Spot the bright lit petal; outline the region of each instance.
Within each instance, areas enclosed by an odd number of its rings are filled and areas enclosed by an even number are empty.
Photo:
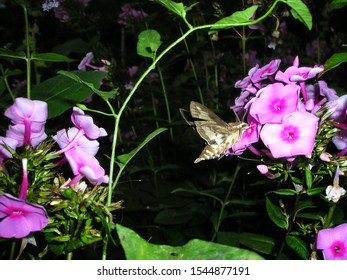
[[[298,98],[300,87],[296,85],[292,84],[286,85],[286,86],[281,83],[274,83],[264,88],[260,91],[258,96],[254,99],[250,109],[250,115],[254,117],[260,124],[273,123],[281,123],[284,117],[284,116],[297,110]]]

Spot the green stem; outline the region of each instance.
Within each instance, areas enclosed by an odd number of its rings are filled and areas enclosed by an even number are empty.
[[[26,63],[27,83],[27,98],[30,99],[31,97],[31,55],[30,51],[29,32],[29,25],[27,9],[25,5],[23,5],[24,14],[25,22],[25,35],[26,55]]]
[[[15,98],[10,86],[8,82],[7,76],[4,70],[2,65],[0,65],[0,67],[3,78],[6,88],[8,91],[13,101],[15,100]]]
[[[231,183],[230,184],[220,210],[218,217],[217,223],[215,227],[214,233],[211,239],[212,243],[214,241],[216,237],[220,227],[223,220],[223,218],[226,205],[227,206],[231,192],[231,191],[234,186],[236,179],[241,168],[240,165],[237,165],[234,172]]]
[[[201,104],[204,104],[204,100],[201,87],[200,86],[197,73],[194,62],[193,61],[191,57],[191,53],[188,45],[187,40],[185,40],[183,41],[188,55],[188,59],[191,67],[194,78],[197,83],[197,87],[199,95],[199,97]],[[180,27],[181,35],[183,35],[183,31]]]
[[[245,35],[245,27],[243,27],[242,30],[241,44],[242,48],[242,57],[243,73],[244,77],[246,74],[247,69],[246,68],[246,58],[245,60],[246,54],[246,45],[247,37]]]
[[[164,98],[167,114],[169,127],[170,135],[172,142],[173,140],[173,135],[172,122],[170,108],[167,93],[163,77],[161,69],[159,64],[158,62],[157,67],[158,71],[161,85]]]
[[[17,241],[13,240],[11,245],[10,258],[8,259],[13,260],[15,259],[14,255],[15,255],[16,242]]]
[[[67,255],[66,259],[68,260],[72,260],[73,254],[73,252],[69,252]]]
[[[323,229],[329,228],[331,226],[331,222],[336,208],[336,203],[333,203],[330,207],[326,218],[323,225]]]
[[[301,196],[301,193],[299,193],[296,197],[295,199],[294,206],[292,210],[288,224],[288,227],[286,231],[285,237],[282,242],[280,246],[278,251],[277,256],[278,257],[280,256],[284,248],[286,242],[286,238],[290,233],[292,229],[294,222],[295,222],[297,210]]]

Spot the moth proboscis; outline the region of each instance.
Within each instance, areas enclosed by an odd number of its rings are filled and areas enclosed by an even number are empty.
[[[195,163],[205,160],[220,158],[225,155],[226,152],[241,139],[243,132],[251,126],[244,122],[235,122],[227,123],[205,106],[195,101],[190,101],[190,112],[180,108],[180,112],[185,121],[191,126],[195,128],[200,136],[206,141],[206,146],[199,156],[194,162]]]

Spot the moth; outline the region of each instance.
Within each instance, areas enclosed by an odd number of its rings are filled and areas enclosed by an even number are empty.
[[[241,139],[243,132],[250,127],[247,123],[241,122],[235,122],[227,123],[205,106],[195,101],[190,101],[190,113],[186,110],[180,108],[180,112],[185,121],[190,125],[197,130],[198,134],[205,140],[207,144],[199,156],[194,162],[195,163],[205,160],[220,158],[235,144]]]

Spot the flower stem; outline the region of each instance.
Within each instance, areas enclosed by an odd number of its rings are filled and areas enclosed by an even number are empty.
[[[224,212],[226,206],[227,206],[231,192],[231,191],[234,186],[236,179],[241,168],[239,164],[238,164],[235,169],[232,179],[223,202],[222,203],[220,211],[218,217],[217,223],[214,230],[214,233],[211,239],[212,243],[214,241],[219,231],[219,229],[223,220]]]
[[[31,97],[31,57],[30,48],[29,31],[29,27],[28,14],[27,9],[25,5],[23,5],[24,16],[25,22],[25,35],[26,55],[26,60],[25,58],[26,64],[27,84],[27,98],[30,99]]]
[[[336,208],[336,203],[332,203],[328,211],[328,213],[323,225],[323,229],[329,228],[331,226],[331,222]]]
[[[161,69],[158,62],[157,67],[160,79],[162,90],[164,98],[167,114],[169,127],[170,135],[172,142],[173,140],[173,135],[172,122],[170,108],[167,93],[163,77]]]

